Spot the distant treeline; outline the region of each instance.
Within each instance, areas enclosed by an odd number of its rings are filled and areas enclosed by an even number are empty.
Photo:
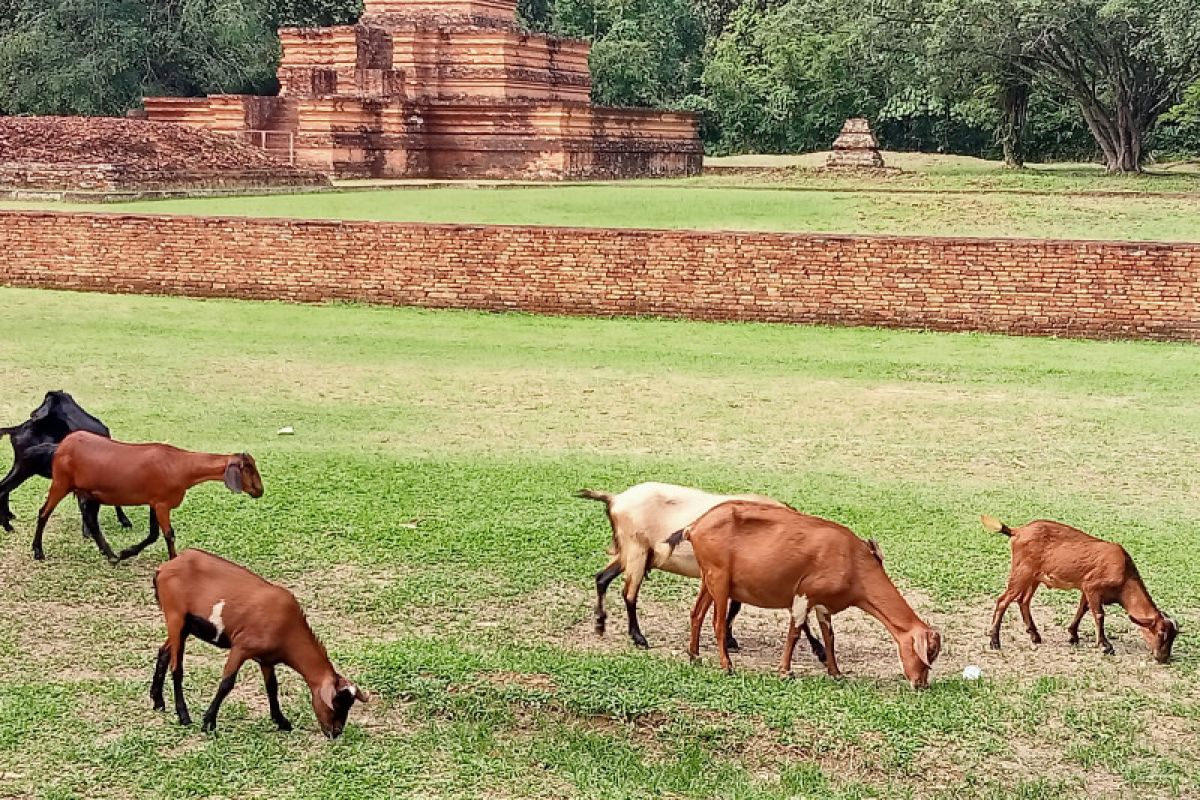
[[[652,106],[701,111],[705,144],[714,153],[801,151],[826,148],[848,116],[868,115],[885,147],[1005,158],[1011,162],[1098,158],[1114,171],[1135,171],[1149,160],[1200,156],[1200,2],[1183,0],[519,0],[521,20],[532,30],[592,40],[593,100],[605,105]],[[0,114],[115,114],[135,105],[142,95],[274,91],[279,47],[273,31],[279,26],[353,23],[361,12],[361,0],[0,0]]]

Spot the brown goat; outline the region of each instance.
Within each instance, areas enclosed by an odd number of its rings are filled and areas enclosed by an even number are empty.
[[[240,566],[206,552],[190,548],[157,568],[154,580],[155,593],[166,623],[167,639],[158,654],[150,694],[155,710],[165,709],[163,693],[166,671],[171,670],[176,711],[181,725],[192,724],[183,693],[183,658],[186,639],[190,634],[229,651],[219,688],[203,719],[202,731],[214,731],[220,706],[233,687],[240,667],[248,660],[257,661],[262,669],[272,719],[283,732],[293,728],[280,709],[275,665],[284,664],[303,676],[310,690],[312,706],[322,731],[332,739],[341,734],[354,700],[369,702],[369,695],[337,673],[324,648],[311,629],[293,593]]]
[[[665,556],[684,539],[690,541],[702,573],[703,587],[692,612],[690,654],[697,653],[700,628],[710,605],[715,603],[714,622],[722,669],[732,670],[724,639],[727,605],[730,598],[764,608],[790,608],[791,616],[780,672],[785,675],[790,672],[792,650],[810,610],[815,612],[824,637],[826,670],[833,677],[839,676],[830,617],[854,605],[882,622],[896,642],[905,674],[914,688],[924,688],[941,647],[941,635],[918,617],[887,575],[875,543],[862,540],[844,526],[783,507],[734,500],[715,507],[686,529],[677,532],[655,550],[656,559]]]
[[[95,523],[91,525],[97,547],[113,563],[136,555],[157,538],[160,528],[167,543],[169,558],[175,558],[174,532],[170,520],[170,511],[181,504],[188,489],[202,482],[222,480],[230,491],[246,493],[256,498],[263,495],[263,484],[253,458],[247,453],[226,455],[193,452],[162,444],[127,444],[84,431],[76,431],[62,440],[53,458],[51,486],[39,514],[33,545],[34,559],[43,560],[42,538],[46,523],[60,501],[70,492],[101,504],[129,506],[147,505],[151,507],[150,531],[147,538],[115,555]]]
[[[1079,643],[1078,627],[1090,607],[1096,625],[1097,645],[1111,656],[1114,650],[1104,631],[1105,605],[1120,604],[1139,628],[1156,661],[1163,664],[1170,659],[1172,644],[1178,632],[1177,624],[1154,604],[1130,556],[1119,544],[1101,540],[1069,526],[1049,520],[1036,520],[1014,530],[994,517],[982,516],[982,524],[989,530],[1011,537],[1012,563],[1006,590],[997,600],[990,631],[990,648],[1000,650],[1000,629],[1004,614],[1011,603],[1017,601],[1032,642],[1039,645],[1042,640],[1031,614],[1030,603],[1040,584],[1055,589],[1076,589],[1081,591],[1081,599],[1074,618],[1068,629],[1072,646]]]

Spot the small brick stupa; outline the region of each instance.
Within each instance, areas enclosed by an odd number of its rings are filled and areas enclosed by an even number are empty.
[[[827,168],[842,169],[884,169],[884,162],[877,141],[870,128],[868,120],[864,118],[851,118],[846,121],[834,142],[826,163]]]
[[[231,133],[275,151],[298,164],[343,177],[418,178],[571,178],[691,175],[700,172],[703,153],[695,114],[639,109],[598,108],[589,103],[588,42],[537,35],[521,30],[516,20],[516,0],[365,0],[365,12],[356,26],[280,29],[282,51],[279,96],[216,95],[205,98],[146,98],[143,104],[150,120],[177,122]]]

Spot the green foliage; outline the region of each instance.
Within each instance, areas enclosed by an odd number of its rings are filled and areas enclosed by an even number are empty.
[[[867,115],[885,147],[996,157],[1016,140],[1029,160],[1089,158],[1102,151],[1110,165],[1142,161],[1152,149],[1179,155],[1200,152],[1196,88],[1184,100],[1182,89],[1200,77],[1195,41],[1200,38],[1200,9],[1190,0],[662,0],[518,0],[518,21],[525,29],[590,40],[594,101],[601,105],[666,107],[700,112],[702,136],[711,152],[791,152],[826,148],[847,116]],[[148,94],[273,91],[278,52],[275,27],[352,24],[362,12],[362,0],[0,0],[0,113],[120,113]],[[1116,153],[1122,134],[1109,120],[1125,119],[1126,152]],[[1179,109],[1156,127],[1157,116],[1176,102]]]
[[[753,4],[744,4],[733,13],[723,34],[718,38],[703,75],[706,108],[715,126],[717,152],[787,152],[826,148],[847,116],[873,115],[881,104],[880,92],[857,71],[864,65],[855,58],[866,55],[862,29],[833,11],[837,0],[791,0],[783,5],[762,12]]]
[[[359,17],[363,10],[362,0],[253,0],[262,4],[264,13],[269,21],[272,29],[288,26],[307,27],[353,24]]]
[[[913,20],[915,25],[929,30],[930,52],[938,59],[974,64],[1004,75],[1019,75],[1058,98],[1076,103],[1111,171],[1137,171],[1148,154],[1147,138],[1159,116],[1177,100],[1183,87],[1200,76],[1200,7],[1191,0],[940,0],[929,4],[930,18]]]
[[[1197,80],[1184,91],[1181,102],[1170,110],[1162,119],[1163,123],[1156,132],[1155,142],[1157,146],[1168,154],[1178,156],[1200,156],[1200,80]]]
[[[555,33],[571,37],[591,39],[592,45],[590,61],[593,77],[592,100],[601,105],[678,107],[684,98],[697,87],[702,66],[703,30],[689,0],[555,0],[553,11]]]
[[[12,24],[0,31],[0,114],[118,114],[140,102],[140,97],[153,94],[188,95],[204,93],[260,91],[270,87],[278,46],[255,0],[49,0],[16,0]]]

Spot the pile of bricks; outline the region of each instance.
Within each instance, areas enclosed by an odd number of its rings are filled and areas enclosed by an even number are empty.
[[[222,188],[301,185],[306,186],[328,185],[328,178],[320,173],[289,166],[265,151],[229,135],[183,126],[134,119],[74,117],[0,117],[0,187],[15,189],[65,189],[94,190]]]

